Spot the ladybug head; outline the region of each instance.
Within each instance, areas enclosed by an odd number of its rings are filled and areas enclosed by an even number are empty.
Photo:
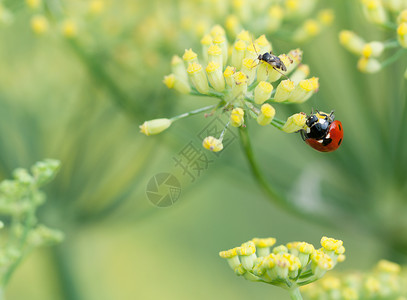
[[[309,127],[313,127],[311,126],[318,122],[319,119],[318,119],[317,115],[313,114],[312,114],[308,116],[306,121],[306,125]]]

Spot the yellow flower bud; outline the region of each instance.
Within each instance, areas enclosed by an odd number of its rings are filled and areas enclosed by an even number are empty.
[[[234,15],[229,15],[226,19],[225,26],[228,32],[233,36],[236,34],[241,26],[239,22],[239,19]]]
[[[312,19],[308,19],[295,31],[293,36],[294,40],[301,43],[319,34],[321,30],[321,26],[317,21]]]
[[[357,55],[361,55],[364,45],[365,45],[365,41],[353,32],[348,30],[344,30],[340,32],[339,37],[340,43],[349,51]]]
[[[190,64],[194,63],[198,63],[197,54],[191,49],[185,49],[185,52],[183,56],[183,59],[187,67]]]
[[[280,83],[277,87],[276,92],[274,98],[275,101],[278,102],[286,101],[290,96],[295,87],[294,82],[293,82],[289,80],[284,80],[280,82]]]
[[[173,74],[169,74],[171,75],[165,76],[163,81],[166,86],[171,89],[173,88],[179,92],[183,94],[187,94],[190,93],[191,89],[188,83],[183,80],[178,78],[176,75]]]
[[[223,60],[222,49],[217,45],[211,45],[208,49],[208,62],[215,62],[219,64],[219,65],[223,67]]]
[[[76,23],[72,20],[65,20],[62,25],[62,31],[63,35],[67,38],[72,38],[76,36],[77,34],[77,27]]]
[[[217,35],[213,37],[213,44],[218,46],[221,49],[223,62],[223,67],[226,65],[228,57],[228,46],[227,41],[225,35]]]
[[[342,240],[338,240],[324,236],[321,239],[321,245],[325,250],[329,251],[333,251],[337,249],[342,246],[343,246],[343,242]]]
[[[40,0],[27,0],[25,1],[27,6],[32,9],[36,9],[40,7],[42,3],[42,1]]]
[[[380,260],[377,265],[376,268],[379,272],[396,274],[400,273],[401,269],[400,265],[397,264],[386,260]]]
[[[275,32],[280,26],[282,22],[284,16],[284,12],[283,8],[279,5],[275,5],[271,6],[268,13],[269,17],[267,20],[267,27],[270,32]]]
[[[386,23],[388,19],[387,16],[386,12],[380,0],[365,0],[363,1],[362,2],[363,6],[363,10],[367,18],[372,22],[378,24],[382,24]]]
[[[204,58],[204,61],[207,62],[208,60],[208,50],[209,48],[212,44],[212,36],[210,34],[205,34],[201,40],[202,49],[202,53]]]
[[[243,58],[244,58],[246,47],[246,42],[245,42],[242,40],[237,40],[234,45],[232,49],[231,64],[234,67],[239,70],[240,68],[241,70],[242,62]]]
[[[326,9],[319,11],[318,15],[318,19],[320,23],[326,26],[327,26],[331,25],[334,19],[334,15],[333,10],[329,9]]]
[[[260,47],[255,43],[252,42],[247,46],[246,51],[245,58],[250,58],[254,60],[258,58],[258,53],[260,53]]]
[[[365,44],[362,50],[362,55],[367,58],[372,57],[370,56],[376,57],[380,56],[383,53],[384,49],[385,48],[383,42],[373,41],[372,42]]]
[[[262,104],[267,100],[269,99],[273,90],[273,86],[268,82],[265,81],[261,81],[256,87],[254,91],[254,100],[256,104]]]
[[[104,9],[105,5],[105,3],[103,1],[99,0],[93,0],[89,5],[89,12],[94,15],[100,14]]]
[[[232,95],[233,99],[237,99],[238,97],[243,98],[244,94],[247,92],[247,88],[248,76],[242,72],[238,72],[233,75],[232,91]]]
[[[210,32],[211,36],[214,37],[221,35],[221,36],[225,36],[225,31],[222,26],[221,26],[217,24],[218,25],[213,26]]]
[[[302,80],[297,84],[295,88],[290,95],[288,100],[291,102],[301,103],[304,102],[310,98],[314,91],[318,90],[318,78],[311,78],[313,79]]]
[[[201,65],[197,63],[191,63],[193,64],[189,64],[187,71],[192,82],[197,91],[202,94],[207,94],[209,91],[209,87],[208,83],[207,78],[204,71],[203,70]]]
[[[229,66],[225,68],[224,75],[226,82],[229,87],[232,87],[233,83],[233,75],[235,74],[236,70],[234,67]]]
[[[397,19],[397,23],[399,24],[403,23],[407,23],[407,9],[406,9],[402,11],[401,11]]]
[[[207,136],[203,141],[203,146],[204,148],[214,152],[218,152],[222,150],[223,148],[223,146],[222,141],[212,136]]]
[[[43,34],[48,31],[48,27],[49,27],[48,21],[45,17],[41,15],[36,15],[38,16],[34,16],[31,20],[31,27],[34,33],[39,35]]]
[[[271,105],[266,103],[261,106],[261,113],[258,115],[257,120],[258,124],[264,126],[270,124],[275,115],[275,110]]]
[[[140,132],[146,135],[146,136],[153,135],[160,133],[170,127],[170,126],[172,122],[170,119],[163,118],[161,119],[156,119],[148,121],[146,121],[141,125],[139,126],[140,130]]]
[[[247,30],[243,30],[238,34],[236,39],[238,40],[242,40],[248,43],[251,43],[251,37],[248,31]]]
[[[302,80],[303,80],[310,75],[310,69],[308,65],[304,64],[300,64],[296,70],[291,76],[290,74],[290,80],[297,84]]]
[[[405,22],[399,25],[397,29],[398,39],[399,42],[402,47],[407,48],[407,23]]]
[[[306,114],[301,112],[293,115],[288,118],[285,124],[282,129],[283,131],[287,133],[291,133],[296,132],[305,127],[306,119]]]
[[[186,70],[186,69],[182,60],[179,56],[175,55],[172,58],[171,63],[171,67],[172,73],[173,73],[179,78],[185,82],[187,83],[188,81],[188,76]]]
[[[256,72],[256,64],[254,60],[250,58],[244,58],[242,62],[242,67],[241,71],[245,74],[246,74],[248,78],[247,80],[247,84],[250,85],[252,84],[255,78]]]
[[[236,108],[232,110],[230,118],[231,125],[235,127],[239,127],[243,125],[244,123],[244,110],[241,108]]]
[[[206,69],[208,76],[209,81],[212,86],[216,91],[221,92],[225,89],[225,82],[222,71],[221,64],[211,61],[208,65]]]
[[[255,40],[255,42],[260,48],[260,53],[270,52],[272,50],[272,46],[270,42],[269,42],[264,34]]]
[[[381,65],[379,61],[373,58],[371,58],[361,57],[358,62],[357,66],[358,70],[364,73],[370,73],[370,74],[379,72],[381,69]]]

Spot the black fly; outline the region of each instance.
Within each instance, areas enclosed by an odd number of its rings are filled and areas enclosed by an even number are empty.
[[[288,79],[288,77],[283,73],[280,71],[286,72],[287,70],[286,66],[285,65],[281,59],[277,56],[273,55],[271,51],[261,54],[257,53],[256,47],[254,44],[253,38],[252,40],[253,48],[258,56],[257,59],[266,63],[273,67],[273,69],[274,69]]]

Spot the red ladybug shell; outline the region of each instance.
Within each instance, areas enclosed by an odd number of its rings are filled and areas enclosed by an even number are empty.
[[[330,152],[334,151],[339,147],[342,142],[343,138],[343,131],[342,124],[340,121],[336,120],[330,125],[328,133],[326,137],[331,139],[331,142],[329,144],[325,145],[322,144],[322,140],[318,140],[310,138],[305,140],[306,143],[313,148],[318,151],[323,152]]]

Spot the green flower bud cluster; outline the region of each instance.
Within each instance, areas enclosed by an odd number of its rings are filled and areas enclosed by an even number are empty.
[[[398,264],[385,260],[380,260],[377,264],[371,271],[365,273],[355,272],[333,276],[332,275],[324,277],[322,280],[302,288],[302,290],[307,299],[316,300],[322,299],[327,300],[331,300],[342,299],[346,300],[359,299],[373,299],[377,300],[394,299],[400,300],[407,299],[407,291],[406,287],[407,279],[407,275]]]
[[[23,168],[16,169],[13,173],[13,179],[5,180],[0,183],[0,224],[1,231],[6,232],[4,240],[0,249],[0,287],[4,287],[7,283],[15,269],[24,257],[33,249],[45,245],[51,245],[63,241],[63,235],[60,231],[46,227],[45,225],[39,224],[35,214],[37,209],[45,200],[45,195],[40,191],[40,187],[52,180],[59,169],[60,163],[56,160],[48,159],[43,161],[38,162],[31,168],[31,172]]]
[[[346,50],[360,57],[357,64],[358,70],[364,73],[376,73],[400,58],[406,53],[407,43],[407,2],[402,1],[361,0],[362,9],[368,21],[388,30],[393,34],[393,38],[383,41],[372,41],[368,42],[362,37],[350,30],[342,30],[339,35],[339,41]],[[379,59],[387,49],[398,49],[398,52],[393,53],[387,60],[381,62]],[[407,71],[405,75],[407,80]]]
[[[315,249],[313,245],[305,242],[292,242],[285,245],[281,245],[271,248],[276,242],[276,238],[267,238],[263,239],[255,238],[239,246],[219,253],[221,257],[226,259],[229,265],[236,275],[241,276],[248,280],[253,281],[262,282],[281,287],[288,290],[294,295],[298,294],[298,288],[313,282],[323,277],[326,271],[333,269],[337,263],[345,259],[344,255],[345,249],[341,240],[336,240],[331,238],[323,237],[321,240],[321,249]]]

